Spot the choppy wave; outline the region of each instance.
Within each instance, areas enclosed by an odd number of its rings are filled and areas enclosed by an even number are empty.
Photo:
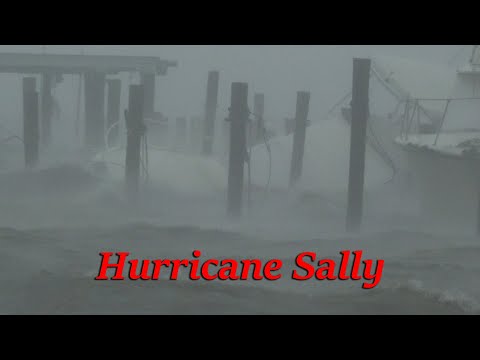
[[[444,290],[429,288],[421,281],[416,279],[412,279],[404,283],[393,286],[391,290],[396,294],[412,294],[425,300],[440,304],[445,305],[453,311],[457,310],[469,314],[480,314],[480,302],[472,296],[460,290],[454,289]]]

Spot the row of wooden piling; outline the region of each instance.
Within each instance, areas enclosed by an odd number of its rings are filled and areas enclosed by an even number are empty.
[[[231,102],[228,119],[230,124],[227,203],[227,213],[233,217],[241,216],[243,207],[244,169],[247,159],[247,147],[265,140],[264,109],[264,94],[255,94],[253,114],[248,107],[248,83],[233,83],[231,89]],[[367,123],[368,115],[370,60],[364,59],[354,59],[353,78],[352,116],[347,218],[347,229],[353,231],[359,229],[362,216]],[[107,142],[116,142],[119,136],[118,127],[113,128],[120,118],[121,81],[117,79],[106,80],[104,74],[86,73],[85,78],[85,145],[99,149],[104,146],[105,127],[110,130]],[[154,116],[155,76],[146,74],[142,79],[142,85],[130,85],[128,109],[125,113],[127,133],[127,144],[125,177],[128,196],[132,202],[136,198],[139,188],[141,142],[145,132],[144,118]],[[41,100],[37,91],[35,78],[23,78],[23,89],[25,163],[27,168],[33,168],[38,161],[40,135],[39,122],[40,114],[42,119],[42,138],[45,145],[50,141],[52,105],[53,101],[51,90],[54,77],[45,75],[42,82]],[[292,156],[291,160],[290,185],[293,186],[301,178],[307,131],[310,100],[310,92],[298,92],[294,128]],[[202,149],[202,153],[207,156],[212,154],[218,101],[219,73],[213,70],[208,77]],[[177,133],[186,132],[186,119],[177,122]],[[104,98],[105,84],[107,84],[107,120],[105,125],[104,118]],[[43,105],[39,114],[39,99]],[[256,121],[251,120],[252,114]]]
[[[371,63],[370,59],[354,59],[353,67],[352,100],[352,117],[348,190],[348,200],[346,224],[347,231],[358,231],[361,226],[363,214],[363,204],[365,169],[366,135],[369,112],[369,84]],[[230,216],[241,216],[242,210],[244,167],[246,156],[246,132],[249,116],[247,101],[248,97],[248,85],[244,83],[233,83],[231,91],[231,103],[229,120],[231,124],[230,141],[227,211]],[[301,177],[302,173],[310,99],[310,92],[298,92],[293,135],[293,147],[290,170],[290,186],[294,186]]]

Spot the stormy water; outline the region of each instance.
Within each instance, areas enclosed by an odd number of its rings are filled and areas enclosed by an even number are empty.
[[[422,221],[415,194],[394,181],[366,192],[363,230],[354,234],[345,232],[346,197],[344,193],[323,195],[255,189],[241,219],[234,220],[226,216],[226,194],[222,192],[187,196],[160,184],[142,184],[138,202],[134,204],[126,200],[123,182],[92,170],[84,155],[52,152],[50,159],[36,170],[26,171],[20,166],[23,152],[21,144],[2,144],[0,187],[1,210],[0,229],[0,313],[6,314],[480,314],[480,289],[478,285],[480,244],[472,229],[453,229],[448,226],[428,226]],[[98,274],[102,251],[129,252],[135,259],[191,259],[195,249],[202,251],[202,259],[282,259],[284,277],[277,281],[190,281],[186,270],[181,269],[179,281],[94,281]],[[319,258],[339,259],[341,250],[363,250],[364,258],[386,260],[380,285],[371,290],[362,290],[360,281],[293,281],[290,276],[296,254],[307,251],[317,253]]]

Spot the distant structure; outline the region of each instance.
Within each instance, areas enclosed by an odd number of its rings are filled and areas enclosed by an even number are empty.
[[[77,75],[84,81],[85,97],[85,146],[99,149],[104,146],[105,122],[105,93],[107,76],[114,76],[124,72],[135,73],[139,74],[145,88],[144,115],[154,117],[155,77],[165,75],[170,67],[176,67],[178,62],[163,60],[157,57],[135,56],[87,55],[44,54],[14,53],[0,53],[0,73],[12,73],[24,75],[37,75],[41,76],[39,100],[40,128],[41,142],[44,146],[49,144],[51,135],[51,121],[54,111],[53,107],[54,103],[52,89],[63,80],[63,75]],[[121,113],[110,108],[110,113],[116,114]],[[116,119],[109,119],[110,125]]]

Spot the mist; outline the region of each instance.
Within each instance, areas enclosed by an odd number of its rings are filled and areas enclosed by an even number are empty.
[[[0,314],[469,314],[480,312],[480,288],[476,283],[480,250],[478,243],[478,132],[479,88],[473,45],[42,45],[0,45],[0,172],[2,272],[0,279],[5,294],[0,302]],[[195,250],[201,251],[201,259],[240,259],[282,260],[281,278],[277,281],[194,281],[186,266],[179,270],[178,279],[171,281],[163,267],[158,281],[111,281],[97,281],[103,252],[128,252],[131,259],[191,259]],[[64,69],[59,82],[52,87],[51,139],[45,144],[43,105],[44,72],[33,70],[13,72],[9,69],[23,63],[2,64],[4,53],[89,56],[136,57],[141,64],[154,60],[177,62],[163,74],[155,74],[152,114],[148,114],[143,101],[147,96],[145,77],[136,69],[107,72],[102,80],[103,104],[94,101],[85,74],[94,68],[73,74]],[[351,152],[352,124],[362,119],[352,95],[353,59],[371,59],[366,128],[359,229],[348,229],[348,214],[351,210],[352,166],[356,152]],[[299,266],[294,257],[305,251],[319,254],[312,266],[318,268],[320,258],[353,269],[359,256],[345,257],[344,252],[362,251],[363,259],[381,259],[385,264],[374,288],[366,291],[358,281],[293,280],[291,274]],[[39,99],[37,120],[40,128],[38,158],[34,166],[26,166],[26,113],[29,107],[22,78],[34,78]],[[232,101],[232,83],[248,84],[246,142],[235,147],[241,136],[231,129],[236,115]],[[129,170],[133,140],[129,121],[134,118],[134,87],[142,88],[142,113],[138,119],[146,130],[138,141],[138,163]],[[218,89],[211,138],[208,132],[207,82],[211,71],[219,72]],[[108,124],[110,80],[120,80],[119,115],[114,124]],[[102,120],[97,138],[88,139],[93,110]],[[296,146],[300,146],[301,171],[293,178],[292,171]],[[231,213],[233,193],[240,190],[240,214]],[[259,116],[254,96],[264,95],[264,112]],[[301,92],[307,94],[306,119],[301,119]],[[235,191],[232,176],[241,167],[242,181]],[[305,121],[305,140],[298,145],[301,121]],[[471,62],[465,77],[456,71]],[[18,280],[13,284],[8,280],[14,272]],[[237,166],[235,156],[246,157]]]

